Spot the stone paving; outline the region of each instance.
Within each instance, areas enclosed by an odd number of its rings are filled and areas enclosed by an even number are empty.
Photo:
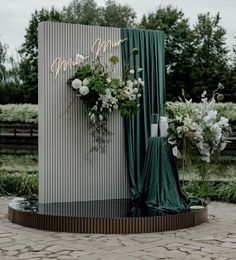
[[[136,259],[141,260],[164,259],[215,259],[219,260],[230,259],[236,259],[236,205],[223,203],[214,202],[209,205],[209,218],[208,222],[192,228],[160,233],[136,234],[125,235],[79,234],[52,232],[42,231],[24,227],[10,223],[7,219],[7,210],[8,198],[0,198],[0,260],[9,259],[72,259],[93,260],[97,259],[106,260],[132,260]]]

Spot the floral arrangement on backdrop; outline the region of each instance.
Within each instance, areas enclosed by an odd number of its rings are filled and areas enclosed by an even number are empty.
[[[206,96],[207,94],[205,90],[201,97],[201,103],[197,106],[190,100],[185,99],[183,91],[183,99],[181,100],[185,106],[176,106],[172,103],[168,103],[166,107],[166,111],[170,119],[168,133],[168,141],[173,147],[173,154],[178,158],[183,158],[183,171],[186,171],[187,165],[191,160],[191,152],[194,148],[199,153],[203,161],[210,162],[212,156],[221,151],[226,147],[228,137],[231,130],[229,126],[228,119],[219,115],[215,109],[216,102],[223,99],[223,95],[217,92],[225,87],[219,83],[218,87],[213,93],[209,100]]]
[[[107,126],[107,122],[110,114],[115,110],[119,110],[122,116],[129,116],[135,114],[139,108],[139,103],[138,101],[141,96],[143,85],[144,87],[144,82],[140,76],[142,68],[131,67],[127,66],[124,74],[122,78],[113,77],[114,68],[119,62],[119,58],[114,55],[110,57],[108,64],[102,64],[99,57],[95,58],[89,63],[82,65],[85,59],[82,55],[77,54],[76,59],[78,66],[74,75],[71,79],[68,80],[68,84],[79,98],[85,102],[87,108],[86,115],[88,116],[89,124],[93,138],[93,147],[90,149],[97,151],[105,152],[106,145],[109,141],[108,137],[111,133]],[[136,55],[139,53],[138,49],[133,49],[132,55]]]

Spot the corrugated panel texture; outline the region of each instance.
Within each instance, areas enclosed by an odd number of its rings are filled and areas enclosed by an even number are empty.
[[[74,98],[74,94],[71,88],[66,85],[67,80],[73,75],[73,70],[60,71],[56,79],[50,69],[52,63],[57,57],[66,58],[74,58],[77,53],[88,55],[93,42],[97,39],[117,41],[120,39],[120,30],[116,28],[99,27],[47,22],[44,22],[39,24],[39,201],[42,203],[100,200],[126,198],[130,197],[128,182],[123,120],[118,112],[112,114],[108,122],[109,127],[113,133],[112,140],[108,145],[106,154],[93,152],[88,156],[89,150],[92,144],[92,139],[88,127],[88,122],[85,113],[85,105],[77,98],[72,102]],[[120,47],[112,49],[112,53],[120,57],[121,53]],[[121,75],[121,64],[115,69],[114,74],[117,76]],[[111,52],[107,51],[102,57],[105,61],[110,57]]]

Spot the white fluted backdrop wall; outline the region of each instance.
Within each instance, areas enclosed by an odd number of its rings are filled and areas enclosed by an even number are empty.
[[[51,66],[54,60],[58,57],[65,59],[74,58],[77,52],[85,56],[89,54],[92,45],[96,39],[115,42],[120,41],[120,30],[116,28],[111,28],[60,23],[46,22],[39,23],[39,202],[44,203],[84,201],[126,198],[130,196],[129,190],[125,146],[123,120],[118,112],[112,114],[109,120],[109,127],[113,133],[112,137],[105,154],[95,152],[87,156],[92,143],[92,139],[88,127],[88,123],[83,102],[76,98],[70,107],[70,104],[74,98],[74,94],[71,88],[67,86],[66,82],[73,74],[73,70],[61,70],[55,79],[55,74],[51,70]],[[112,48],[112,53],[121,58],[121,52],[120,47]],[[121,62],[114,72],[116,76],[121,76]],[[103,60],[108,60],[111,54],[108,49],[103,55]]]

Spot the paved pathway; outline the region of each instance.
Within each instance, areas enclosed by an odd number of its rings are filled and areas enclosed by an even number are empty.
[[[132,260],[136,259],[140,260],[163,259],[216,259],[220,260],[227,259],[236,259],[236,205],[223,203],[218,203],[214,202],[209,205],[209,218],[208,222],[192,228],[174,231],[159,233],[120,235],[73,234],[69,233],[50,232],[37,230],[20,226],[9,222],[6,217],[8,200],[7,198],[0,198],[0,260],[9,259],[72,259],[93,260],[97,259],[108,260]]]

